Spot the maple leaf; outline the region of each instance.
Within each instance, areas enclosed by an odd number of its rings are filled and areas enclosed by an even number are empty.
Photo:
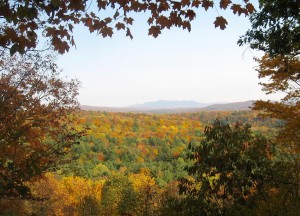
[[[58,50],[60,54],[62,54],[66,52],[67,51],[68,52],[70,47],[66,41],[62,41],[62,43],[58,46],[56,47]]]
[[[154,19],[153,17],[150,17],[147,22],[148,22],[149,25],[153,23]]]
[[[189,33],[191,30],[191,26],[190,22],[186,21],[182,23],[182,28],[184,29],[188,29]]]
[[[192,10],[187,10],[185,17],[188,17],[191,22],[196,16],[196,13]]]
[[[247,11],[251,14],[256,11],[254,6],[250,3],[249,2],[246,6]]]
[[[169,18],[172,23],[174,23],[175,26],[178,26],[179,20],[180,19],[178,13],[173,11],[170,13],[170,14]]]
[[[99,21],[100,20],[94,20],[94,23],[93,28],[97,30],[99,30],[105,26],[106,26],[106,24],[103,20]]]
[[[203,0],[202,5],[203,9],[204,7],[206,11],[211,7],[213,7],[214,4],[215,3],[209,0]]]
[[[152,11],[152,13],[156,11],[157,9],[157,5],[154,3],[150,3],[148,7],[148,9]]]
[[[237,4],[233,4],[231,8],[232,9],[234,14],[238,13],[240,15],[242,13],[243,9],[242,10],[241,5]]]
[[[173,4],[173,10],[180,10],[181,8],[181,4],[178,2],[172,2]]]
[[[101,9],[105,9],[107,4],[106,1],[100,0],[97,1],[98,4],[98,8]]]
[[[220,3],[220,8],[225,9],[227,8],[230,3],[232,3],[232,1],[230,0],[221,0]]]
[[[32,30],[38,29],[38,27],[37,23],[33,22],[30,22],[26,25]]]
[[[151,35],[156,38],[161,32],[161,30],[159,26],[151,26],[149,30],[148,36],[149,35]]]
[[[72,9],[76,10],[80,10],[84,9],[85,6],[83,5],[81,0],[70,0],[69,3],[69,8]],[[55,6],[58,6],[60,2],[61,1],[57,1],[57,5]],[[51,1],[52,3],[54,2],[52,1]]]
[[[201,3],[199,0],[193,0],[192,3],[192,7],[194,7],[198,8]]]
[[[116,30],[125,29],[125,27],[124,23],[121,23],[119,22],[114,26],[118,29]]]
[[[169,9],[169,5],[165,2],[161,2],[158,9],[160,10],[158,11],[167,11]]]
[[[109,23],[113,20],[109,17],[108,17],[104,19],[105,23]]]
[[[216,17],[216,19],[214,23],[215,24],[215,28],[220,27],[220,29],[224,30],[225,29],[227,24],[229,23],[227,21],[224,17],[220,16],[218,17]]]
[[[108,37],[106,36],[112,37],[113,31],[114,30],[110,27],[104,26],[106,27],[104,27],[100,30],[100,34],[101,33],[103,37]]]
[[[169,22],[168,18],[164,16],[159,16],[157,19],[157,23],[158,23],[163,27],[169,26],[168,22],[169,24]]]
[[[181,3],[183,8],[185,6],[189,6],[190,4],[190,0],[182,0]]]
[[[130,18],[125,17],[124,20],[127,24],[132,25],[134,20],[133,18],[129,17]]]
[[[21,24],[19,27],[21,33],[23,33],[26,29],[27,31],[27,25]]]
[[[93,22],[92,18],[88,18],[86,19],[85,20],[85,25],[89,27],[91,26]]]

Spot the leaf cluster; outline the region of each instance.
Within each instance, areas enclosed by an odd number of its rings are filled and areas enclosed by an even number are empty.
[[[36,0],[32,1],[26,0],[19,1],[3,0],[0,4],[0,18],[1,22],[0,29],[0,46],[9,49],[11,54],[18,52],[23,53],[28,50],[36,49],[39,40],[43,37],[49,39],[51,46],[61,54],[69,50],[70,46],[74,46],[73,29],[76,24],[81,24],[87,28],[91,33],[94,32],[104,37],[111,37],[115,30],[122,30],[126,32],[126,36],[133,38],[130,28],[134,21],[133,14],[140,13],[144,13],[148,14],[149,35],[156,37],[161,33],[163,29],[169,29],[174,26],[191,31],[191,23],[196,17],[197,10],[201,8],[207,10],[214,7],[218,7],[221,9],[230,9],[235,14],[241,15],[242,14],[249,15],[255,11],[253,5],[247,0],[243,0],[241,4],[233,2],[229,0],[218,0],[219,4],[215,4],[213,0],[184,0],[180,1],[162,0],[156,1],[148,0],[144,1],[130,0],[97,0],[95,5],[93,0],[86,0],[82,1],[78,0],[65,1],[51,0]],[[215,26],[224,29],[228,23],[224,17],[218,16],[214,22]]]

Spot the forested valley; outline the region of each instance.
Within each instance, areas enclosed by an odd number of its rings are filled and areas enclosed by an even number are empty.
[[[63,148],[65,153],[60,164],[56,169],[45,172],[38,180],[30,181],[24,184],[29,188],[34,199],[21,200],[17,198],[1,201],[1,209],[7,209],[7,214],[26,215],[181,215],[198,215],[200,211],[207,212],[214,210],[217,214],[241,215],[241,213],[247,215],[274,214],[279,212],[277,208],[292,213],[297,209],[293,199],[293,179],[291,175],[294,165],[287,160],[284,164],[279,157],[283,157],[269,139],[275,135],[282,122],[278,120],[261,118],[258,111],[210,111],[197,113],[163,114],[116,113],[85,111],[80,111],[76,116],[74,127],[78,130],[86,132],[75,146]],[[202,145],[212,141],[217,142],[215,146],[211,145],[211,149],[197,149]],[[276,169],[286,174],[286,179],[274,176]],[[200,205],[209,199],[212,206]],[[197,172],[191,171],[195,166],[199,166]],[[10,206],[19,206],[12,210]],[[201,162],[203,167],[196,164]],[[204,154],[199,158],[198,154]]]

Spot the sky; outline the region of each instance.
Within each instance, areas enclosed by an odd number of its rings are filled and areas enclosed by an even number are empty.
[[[78,78],[81,82],[79,102],[83,105],[122,107],[157,100],[192,100],[204,103],[232,102],[261,99],[277,99],[266,95],[261,90],[255,69],[256,64],[253,60],[253,56],[257,56],[261,54],[250,50],[247,46],[239,47],[236,41],[251,27],[248,18],[236,16],[228,12],[212,10],[208,12],[201,10],[193,24],[191,33],[185,30],[174,28],[170,30],[164,30],[158,38],[148,36],[147,16],[140,14],[134,17],[135,21],[131,30],[133,34],[133,40],[125,36],[125,32],[116,32],[112,38],[103,38],[94,34],[90,34],[87,29],[79,26],[75,29],[75,35],[76,49],[72,48],[68,53],[58,57],[57,62],[63,71],[63,75],[69,78]],[[224,31],[214,28],[214,18],[219,15],[223,15],[228,21],[229,25]]]

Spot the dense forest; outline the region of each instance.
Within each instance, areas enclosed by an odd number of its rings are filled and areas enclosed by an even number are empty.
[[[33,197],[26,200],[10,199],[1,202],[1,208],[6,210],[6,214],[27,215],[177,215],[197,215],[202,212],[216,211],[216,214],[239,215],[243,212],[247,215],[273,214],[283,211],[290,213],[298,211],[293,195],[295,187],[287,187],[279,181],[286,181],[291,184],[296,180],[289,176],[285,179],[272,179],[275,171],[273,166],[278,165],[278,157],[285,157],[278,152],[269,139],[275,135],[282,122],[278,120],[262,118],[258,111],[211,111],[196,113],[164,114],[117,113],[82,111],[76,115],[74,126],[78,130],[85,131],[85,135],[79,139],[79,143],[71,147],[64,147],[65,153],[59,166],[55,169],[45,172],[41,178],[26,183]],[[217,130],[218,136],[213,138],[219,145],[202,156],[203,174],[193,171],[192,167],[197,166],[198,157],[194,158],[199,146],[203,146],[211,140],[209,131]],[[217,198],[209,197],[214,193],[220,194],[228,182],[223,179],[217,164],[223,169],[222,174],[227,173],[226,178],[230,175],[238,175],[237,182],[230,182],[235,189],[225,197],[221,196]],[[206,199],[210,199],[214,203],[226,199],[227,203],[218,208],[198,205]],[[281,172],[292,172],[294,163],[281,163],[279,168]],[[225,145],[232,145],[230,151],[226,156]],[[208,181],[208,186],[202,188],[206,191],[201,191],[201,185]],[[200,193],[196,197],[204,200],[196,202],[194,193]],[[18,209],[8,208],[15,205],[19,205]],[[240,157],[246,161],[240,161],[235,157]],[[236,194],[241,188],[242,194]],[[236,204],[232,196],[236,196]],[[273,199],[265,200],[267,196]],[[216,171],[211,174],[211,169]],[[227,156],[233,159],[228,160]],[[202,192],[206,193],[201,197]]]
[[[89,178],[95,178],[107,174],[111,171],[120,171],[138,173],[140,169],[147,168],[160,186],[165,186],[168,182],[176,180],[187,174],[183,169],[185,165],[184,159],[186,150],[189,143],[199,142],[203,137],[204,130],[205,126],[213,123],[216,118],[227,124],[233,124],[236,122],[252,124],[252,130],[256,133],[263,133],[270,136],[275,135],[276,127],[280,125],[280,121],[260,118],[257,112],[239,111],[237,112],[214,112],[188,113],[168,115],[164,114],[155,115],[128,113],[108,113],[86,112],[80,113],[80,117],[78,120],[80,128],[86,128],[87,135],[82,138],[80,144],[75,146],[69,156],[70,162],[66,167],[65,174],[77,175]]]

